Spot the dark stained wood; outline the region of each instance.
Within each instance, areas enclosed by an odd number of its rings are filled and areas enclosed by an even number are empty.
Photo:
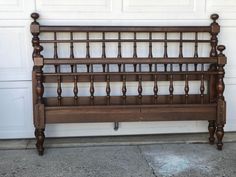
[[[199,41],[198,38],[198,34],[196,31],[195,36],[195,47],[194,54],[194,58],[199,58],[198,53],[198,45]],[[197,71],[197,67],[198,63],[196,63],[194,64],[195,70],[196,71]]]
[[[73,90],[74,94],[74,102],[76,106],[78,103],[78,76],[74,76],[74,86]]]
[[[160,32],[162,33],[166,31],[167,32],[209,32],[211,31],[211,27],[209,26],[49,26],[41,25],[40,27],[40,31],[43,32],[132,32],[130,33],[137,32]]]
[[[41,156],[44,151],[43,145],[45,136],[44,133],[46,123],[74,123],[97,122],[114,122],[114,130],[118,130],[119,126],[119,122],[138,121],[163,121],[204,120],[209,121],[209,140],[210,144],[214,144],[215,138],[215,134],[217,138],[217,148],[221,151],[223,144],[224,126],[226,122],[226,105],[224,97],[224,66],[226,63],[226,56],[222,53],[226,48],[222,45],[218,46],[218,35],[220,31],[220,26],[216,20],[220,17],[216,14],[211,15],[212,23],[208,26],[50,26],[40,25],[36,20],[40,17],[36,12],[31,15],[33,19],[31,26],[34,65],[32,77],[34,121],[37,150]],[[58,96],[52,97],[44,96],[44,86],[51,82],[57,85],[55,91]],[[92,47],[92,43],[96,43],[101,45],[101,57],[94,57],[91,55]],[[85,56],[78,58],[75,51],[75,44],[85,44]],[[202,44],[208,44],[210,48],[209,56],[201,57],[198,50]],[[69,45],[68,56],[62,57],[59,56],[60,52],[58,47],[61,43]],[[53,46],[52,56],[47,57],[43,57],[41,53],[46,44]],[[148,46],[148,52],[147,56],[139,56],[139,43],[146,43]],[[184,56],[184,49],[186,44],[194,44],[194,50],[191,57]],[[109,57],[107,51],[111,43],[117,43],[116,55],[113,58]],[[81,82],[90,83],[87,89],[89,96],[80,95],[79,91]],[[190,88],[191,81],[198,81],[199,85],[199,94],[192,94]],[[71,96],[62,96],[63,90],[63,83],[70,83],[71,87]],[[175,94],[175,81],[183,81],[183,94]],[[132,44],[132,57],[126,57],[123,47],[128,43]],[[178,57],[170,57],[172,52],[170,51],[172,42],[178,44]],[[167,94],[160,94],[160,81],[165,81],[168,85]],[[115,96],[112,90],[114,82],[120,82],[120,94]],[[96,86],[98,82],[104,83],[104,95],[97,96],[99,90]],[[146,82],[152,83],[152,92],[145,96],[145,88]],[[40,40],[40,34],[50,33],[54,36],[53,39],[46,39]],[[131,82],[137,84],[135,95],[131,95],[129,91]],[[80,39],[76,38],[74,33],[86,33],[86,39]],[[210,34],[209,39],[199,39],[199,33]],[[65,33],[69,35],[68,39],[59,40],[60,33]],[[185,39],[185,33],[192,33],[195,35],[194,39]],[[92,39],[92,33],[98,33],[102,36],[101,39]],[[49,72],[43,69],[47,66],[54,66],[55,70]],[[139,34],[144,32],[149,36],[145,39],[140,39]],[[170,33],[176,33],[179,39],[171,39]],[[156,48],[154,43],[163,44],[163,49]],[[107,37],[109,32],[116,33],[112,39]],[[134,37],[130,39],[125,38],[125,33],[129,33]],[[160,33],[164,37],[155,39],[155,33]],[[154,51],[157,51],[162,57],[155,57]],[[69,67],[68,71],[64,72],[63,68],[65,65]],[[96,64],[102,68],[99,72],[96,69]],[[80,69],[81,66],[86,68],[86,71]],[[111,65],[117,68],[115,71]],[[144,65],[148,67],[144,69]],[[130,70],[130,65],[133,66]]]
[[[222,150],[223,144],[222,140],[224,135],[224,126],[226,122],[226,116],[225,118],[226,112],[226,104],[223,93],[224,93],[225,86],[223,78],[224,78],[225,71],[224,70],[224,66],[226,63],[226,58],[223,52],[225,50],[225,46],[221,45],[217,47],[217,49],[220,53],[218,56],[218,71],[217,90],[217,101],[218,105],[217,110],[217,121],[216,119],[217,126],[216,135],[218,140],[217,145],[218,150]]]
[[[185,93],[185,103],[188,104],[189,92],[189,77],[186,73],[185,78],[185,85],[184,89]]]
[[[122,88],[123,100],[123,104],[126,104],[126,94],[127,90],[126,83],[126,77],[127,76],[123,75],[123,81],[122,79],[123,84],[122,82]]]
[[[74,47],[73,38],[73,34],[71,31],[70,36],[71,41],[70,44],[70,59],[74,59]],[[76,64],[72,64],[71,67],[71,72],[77,72],[77,65]]]
[[[127,82],[130,81],[138,81],[137,77],[138,75],[142,75],[142,81],[152,81],[154,75],[158,75],[158,80],[161,81],[167,81],[168,75],[171,75],[171,72],[152,72],[154,73],[146,72],[141,72],[143,73],[138,72],[134,73],[135,72],[128,72],[124,73],[114,72],[106,73],[108,72],[102,73],[104,72],[96,73],[88,73],[84,72],[84,73],[77,74],[79,73],[61,73],[59,74],[51,73],[43,74],[44,78],[44,83],[56,83],[58,75],[61,75],[61,82],[66,83],[72,83],[73,81],[73,77],[75,76],[79,76],[78,78],[78,82],[90,82],[90,76],[94,76],[94,82],[105,82],[106,78],[106,75],[110,74],[110,81],[113,82],[118,82],[122,81],[122,79],[119,75],[124,75],[123,76]],[[194,80],[199,81],[201,80],[201,76],[202,74],[198,72],[192,72],[188,71],[190,72],[172,72],[175,76],[175,80],[182,81],[186,80],[185,79],[184,75],[188,73],[188,77],[189,81],[193,81]],[[214,75],[212,76],[217,75],[217,72],[204,72],[204,80],[208,80],[209,76]]]
[[[107,75],[106,83],[107,81],[106,85],[106,89],[107,99],[107,105],[110,105],[110,96],[111,92],[110,83],[110,77],[111,76]]]
[[[209,122],[208,129],[210,137],[209,138],[209,142],[210,144],[214,144],[215,142],[215,137],[214,137],[216,129],[215,121],[214,120],[210,120]]]
[[[201,102],[203,105],[204,99],[204,93],[205,89],[204,80],[204,74],[202,74],[201,77],[200,91]],[[203,73],[204,69],[204,64],[202,64],[201,66],[201,70]]]
[[[137,121],[161,121],[192,120],[214,120],[216,115],[216,109],[215,105],[193,105],[190,107],[186,105],[180,105],[182,106],[176,105],[170,106],[170,105],[140,106],[123,106],[117,105],[119,106],[106,106],[108,107],[100,106],[96,106],[90,107],[92,106],[74,107],[60,107],[60,109],[57,107],[47,107],[46,110],[47,123],[52,123],[81,122],[108,122],[115,121],[120,122],[120,121],[124,122]],[[63,118],[70,113],[70,117],[67,116],[67,119]]]
[[[89,41],[90,42],[96,43],[107,42],[107,43],[114,42],[151,42],[165,42],[165,40],[161,39],[123,39],[119,38],[117,39],[88,39],[72,40],[74,39],[68,40],[40,40],[40,43],[55,43],[53,42],[62,43],[72,43],[70,42],[77,43],[85,43]],[[183,40],[179,39],[168,39],[168,43],[172,43],[181,42],[179,41],[186,43],[191,43],[195,42],[195,40],[187,39]],[[198,43],[207,43],[211,42],[211,40],[197,40]]]
[[[153,89],[154,95],[154,103],[157,104],[158,94],[158,87],[157,80],[158,82],[158,77],[155,73],[154,78],[154,85]]]
[[[198,63],[213,64],[217,64],[217,58],[200,57],[198,58],[176,58],[172,57],[166,58],[139,58],[120,58],[118,61],[117,58],[90,58],[88,54],[87,58],[76,58],[72,59],[68,58],[60,58],[60,60],[54,60],[51,58],[44,58],[44,63],[45,65],[64,64],[109,64],[123,64],[121,63],[130,64],[182,64],[193,64]]]
[[[123,101],[124,97],[122,96],[110,96],[110,104],[108,105],[139,105],[140,98],[139,98],[137,93],[137,97],[136,95],[132,96],[128,95],[125,96],[125,102]],[[156,104],[154,95],[142,95],[142,105],[154,105]],[[93,101],[93,105],[103,105],[103,106],[107,105],[107,96],[105,95],[103,96],[94,96]],[[80,96],[78,102],[78,106],[87,106],[91,105],[91,96]],[[57,98],[53,97],[48,97],[43,99],[46,106],[58,106],[58,102]],[[201,100],[198,94],[190,94],[188,100],[188,104],[192,104],[196,103],[201,104]],[[175,94],[173,98],[173,104],[185,104],[185,95],[179,95]],[[158,95],[157,102],[158,100],[158,104],[170,104],[169,95]],[[74,98],[72,97],[63,97],[63,98],[61,106],[74,106],[73,102]],[[208,95],[204,95],[204,104],[208,104]]]
[[[62,95],[61,97],[62,93],[61,80],[61,76],[58,76],[57,90],[57,95],[58,95],[57,97],[58,101],[58,105],[60,106],[61,105]]]

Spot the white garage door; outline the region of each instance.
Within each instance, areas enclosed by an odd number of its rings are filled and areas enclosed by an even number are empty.
[[[220,18],[219,22],[222,27],[219,41],[227,46],[226,54],[228,57],[228,63],[226,67],[226,87],[225,94],[227,102],[227,120],[226,131],[236,131],[236,54],[235,50],[236,32],[236,1],[232,0],[161,0],[75,0],[0,0],[0,116],[0,138],[20,138],[33,137],[32,108],[31,85],[31,71],[32,63],[31,54],[32,50],[31,45],[31,35],[29,31],[29,26],[31,22],[30,14],[35,11],[40,13],[41,17],[40,22],[44,24],[101,25],[179,25],[183,24],[194,25],[203,24],[208,25],[210,22],[209,17],[212,12],[220,14]],[[48,125],[46,131],[46,136],[77,136],[100,135],[148,134],[159,133],[194,132],[203,132],[207,131],[207,122],[195,121],[193,122],[154,122],[132,123],[121,123],[119,131],[113,131],[113,123],[86,124]]]

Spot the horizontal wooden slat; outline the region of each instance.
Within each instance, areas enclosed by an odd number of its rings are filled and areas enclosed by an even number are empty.
[[[158,39],[103,39],[93,39],[85,40],[87,39],[82,39],[80,40],[40,40],[40,43],[72,43],[70,42],[77,43],[82,43],[91,42],[95,43],[100,42],[165,42],[166,40]],[[196,43],[194,42],[203,43],[209,43],[212,41],[208,40],[188,40],[168,39],[167,38],[167,42],[173,42],[180,43],[178,42],[189,43]]]
[[[204,105],[196,104],[194,105],[170,105],[138,106],[139,105],[133,106],[121,106],[123,105],[115,106],[104,106],[82,107],[60,107],[60,111],[58,111],[58,107],[46,107],[45,113],[46,117],[46,123],[73,123],[78,122],[82,123],[89,122],[112,122],[116,121],[116,122],[139,121],[156,121],[193,120],[216,120],[216,104],[206,104]]]
[[[108,74],[110,78],[110,82],[121,82],[122,80],[122,75],[126,75],[126,80],[127,82],[138,81],[137,75],[142,75],[142,81],[154,81],[154,78],[155,74],[137,72],[137,73],[131,72],[133,73],[125,73],[125,74],[114,72],[115,73],[110,72],[112,73],[74,73],[48,74],[44,74],[44,78],[43,82],[46,83],[57,83],[57,80],[58,76],[61,76],[61,82],[64,83],[70,83],[74,82],[74,78],[73,76],[77,75],[78,77],[78,82],[90,82],[91,78],[90,76],[93,76],[94,80],[94,82],[105,82]],[[161,72],[163,73],[157,72],[159,73],[156,73],[158,81],[167,81],[169,80],[169,76],[172,72]],[[181,81],[185,80],[185,76],[186,72],[184,72],[180,74],[179,72],[177,73],[174,72],[173,79],[175,81]],[[200,72],[197,74],[189,73],[188,76],[189,81],[194,80],[200,80],[201,78],[202,73]],[[208,80],[209,76],[215,74],[216,76],[217,72],[206,72],[208,73],[203,73],[204,75],[205,80]]]
[[[210,32],[211,30],[210,26],[40,26],[40,32]]]
[[[124,104],[124,98],[121,96],[110,96],[110,105],[155,105],[155,100],[154,96],[147,95],[143,95],[141,100],[143,101],[140,104],[140,98],[137,96],[132,96],[128,95],[127,97],[126,95],[126,101]],[[91,105],[91,102],[90,97],[82,96],[78,98],[78,103],[77,101],[76,105],[81,106],[86,106],[90,105],[90,106],[97,105],[107,105],[107,97],[105,96],[95,96],[94,98],[93,105]],[[75,105],[75,101],[73,97],[63,97],[61,101],[61,106],[71,106]],[[46,106],[57,106],[58,102],[57,97],[48,97],[43,99]],[[201,103],[200,97],[200,93],[199,95],[195,94],[197,95],[191,94],[193,95],[189,95],[188,102],[188,104],[192,104]],[[170,104],[170,99],[169,95],[159,95],[157,101],[158,104]],[[173,98],[173,104],[185,104],[185,95],[174,95]],[[209,103],[209,97],[208,95],[204,95],[204,104]]]
[[[65,64],[203,64],[201,63],[206,64],[217,63],[217,58],[201,57],[197,58],[165,58],[167,59],[161,58],[114,58],[76,58],[72,59],[68,58],[61,58],[57,59],[49,58],[44,58],[44,64],[46,65]]]

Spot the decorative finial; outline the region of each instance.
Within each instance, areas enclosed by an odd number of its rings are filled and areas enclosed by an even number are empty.
[[[32,13],[31,16],[31,18],[35,19],[33,20],[35,21],[39,18],[39,14],[37,13]]]
[[[223,51],[225,50],[225,46],[223,45],[219,45],[218,47],[217,45],[217,50],[220,51],[220,54],[223,55]]]
[[[217,19],[219,19],[219,15],[217,14],[213,14],[212,13],[211,18],[213,21],[214,22],[216,22]]]

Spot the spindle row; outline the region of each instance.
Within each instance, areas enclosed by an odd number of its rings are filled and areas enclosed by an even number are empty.
[[[90,43],[97,42],[102,44],[102,52],[101,57],[105,62],[109,62],[110,58],[106,58],[106,43],[113,42],[117,42],[118,45],[117,58],[114,59],[123,59],[122,54],[122,43],[129,42],[133,42],[133,60],[137,59],[141,59],[141,57],[138,57],[137,50],[137,42],[149,42],[149,47],[148,56],[141,60],[156,59],[156,57],[153,57],[153,43],[158,42],[164,44],[164,48],[163,59],[171,59],[168,56],[168,43],[173,43],[171,42],[179,43],[179,54],[178,58],[179,60],[184,58],[183,53],[183,43],[194,43],[194,51],[192,59],[199,60],[198,53],[198,43],[206,43],[210,44],[210,39],[206,40],[198,40],[198,32],[195,32],[195,36],[194,39],[183,39],[183,32],[179,32],[179,39],[168,39],[168,32],[163,33],[164,35],[164,39],[153,39],[153,33],[151,32],[148,33],[148,39],[137,39],[137,33],[133,31],[133,39],[121,39],[121,32],[118,32],[118,39],[106,39],[106,32],[102,32],[102,39],[90,39],[90,33],[86,31],[86,39],[78,40],[74,39],[74,33],[70,31],[70,40],[58,40],[58,33],[54,31],[54,40],[40,40],[40,43],[44,44],[45,43],[54,43],[54,53],[53,58],[46,58],[51,59],[55,61],[55,63],[62,59],[72,60],[71,68],[71,72],[77,72],[77,64],[72,62],[74,60],[89,59],[95,59],[90,57]],[[58,58],[58,43],[70,43],[70,54],[69,58]],[[85,58],[75,58],[74,51],[75,50],[74,43],[86,43],[86,54]],[[94,68],[93,64],[87,64],[87,72],[93,72]],[[55,70],[56,73],[60,72],[60,64],[54,64]],[[103,72],[109,69],[109,64],[102,64]],[[118,69],[120,73],[122,69],[122,63],[118,63]],[[137,63],[133,63],[134,72],[138,71],[137,70]],[[152,72],[152,64],[149,64],[149,71]],[[182,62],[179,65],[179,70],[182,71]],[[142,65],[138,63],[140,72],[142,68]],[[167,71],[167,64],[164,64],[165,71]],[[197,71],[197,63],[195,63],[195,71]],[[123,65],[123,72],[125,69],[125,65]],[[127,64],[127,61],[122,62]]]
[[[160,96],[159,93],[159,75],[155,74],[152,80],[153,84],[153,92],[148,95],[152,97],[152,104],[159,104],[158,97]],[[136,104],[142,104],[143,102],[143,98],[147,96],[145,93],[143,96],[143,90],[144,88],[143,83],[146,82],[142,80],[142,74],[138,74],[140,75],[137,75],[137,100],[138,100]],[[111,82],[109,73],[107,74],[104,82],[106,86],[104,87],[106,95],[106,104],[108,105],[112,104],[111,99],[111,86],[113,82]],[[130,95],[127,95],[127,84],[128,82],[125,74],[120,77],[122,77],[121,88],[121,96],[124,106],[127,102],[127,98],[128,100]],[[183,88],[184,94],[182,95],[184,99],[182,103],[189,104],[189,82],[191,81],[188,74],[185,74],[184,77],[185,78]],[[73,93],[74,105],[79,105],[79,96],[78,98],[79,86],[80,82],[79,81],[79,76],[75,75],[77,76],[74,76],[73,89],[72,87]],[[89,88],[88,86],[90,97],[89,95],[90,100],[90,104],[93,105],[95,100],[94,101],[95,96],[94,95],[96,91],[95,85],[94,76],[90,74],[89,79],[90,77],[89,84]],[[169,85],[169,104],[173,104],[175,95],[174,92],[174,76],[175,75],[171,74],[167,77],[169,77],[168,81]],[[58,75],[57,78],[57,97],[58,105],[61,106],[63,101],[62,92],[63,88],[62,87],[62,76]],[[200,104],[202,104],[206,103],[204,98],[205,94],[205,79],[204,74],[201,74],[201,78],[200,82],[199,91]],[[179,96],[181,95],[175,94]]]

